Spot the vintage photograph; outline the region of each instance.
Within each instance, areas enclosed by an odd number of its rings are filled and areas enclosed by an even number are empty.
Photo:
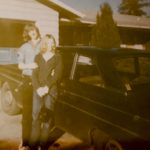
[[[0,0],[0,150],[150,150],[150,0]]]

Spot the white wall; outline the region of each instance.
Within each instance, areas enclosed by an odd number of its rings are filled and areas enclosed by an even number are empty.
[[[40,3],[35,0],[0,0],[0,18],[15,19],[20,20],[35,21],[40,30],[40,32],[42,36],[47,33],[49,33],[53,34],[56,39],[57,44],[58,44],[59,34],[59,13],[56,11]]]

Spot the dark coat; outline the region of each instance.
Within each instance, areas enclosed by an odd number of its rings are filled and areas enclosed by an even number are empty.
[[[59,79],[61,78],[63,65],[62,64],[62,59],[61,54],[57,52],[56,54],[46,62],[43,57],[42,54],[38,54],[35,58],[35,63],[37,63],[38,67],[39,68],[34,69],[32,73],[32,81],[33,87],[34,89],[38,89],[39,87],[48,86],[50,90],[54,85],[56,85]],[[52,71],[54,71],[54,73],[52,76]]]

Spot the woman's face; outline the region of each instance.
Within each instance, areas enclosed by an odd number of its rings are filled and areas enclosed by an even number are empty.
[[[30,38],[32,39],[30,40],[36,40],[38,36],[38,35],[35,29],[32,30],[28,32],[30,33],[28,33]]]
[[[51,51],[53,46],[54,46],[54,43],[52,39],[48,39],[47,42],[48,47],[48,51]]]

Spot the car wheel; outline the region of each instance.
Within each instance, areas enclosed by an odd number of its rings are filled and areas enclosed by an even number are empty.
[[[105,146],[104,150],[123,150],[123,149],[120,143],[115,140],[108,140]]]
[[[1,107],[4,112],[10,115],[15,115],[19,113],[20,112],[20,108],[18,107],[14,97],[11,90],[8,82],[5,82],[2,87],[1,90]]]
[[[99,128],[94,128],[92,129],[91,129],[89,133],[90,137],[89,139],[91,139],[90,142],[91,140],[90,144],[94,146],[94,150],[104,150],[104,148],[109,138],[109,135],[104,132],[103,131],[98,129]]]

